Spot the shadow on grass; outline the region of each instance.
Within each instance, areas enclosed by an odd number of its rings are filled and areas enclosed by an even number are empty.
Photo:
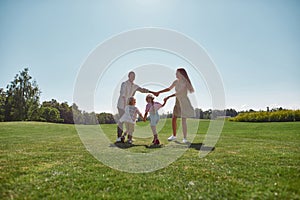
[[[191,143],[189,147],[190,148],[192,148],[196,150],[206,151],[210,151],[208,152],[213,151],[215,150],[215,147],[206,146],[202,143]]]
[[[181,143],[177,141],[175,141],[176,144],[185,145],[187,146],[187,148],[195,149],[196,150],[201,151],[199,150],[204,151],[208,151],[210,152],[215,150],[215,147],[205,146],[205,144],[201,143]]]
[[[110,147],[116,147],[124,149],[135,147],[144,146],[146,148],[160,148],[164,146],[162,144],[156,145],[158,144],[147,145],[131,144],[124,142],[126,143],[119,142],[117,142],[113,144],[110,144]]]
[[[158,144],[145,145],[133,144],[125,143],[117,142],[119,143],[110,144],[110,147],[116,147],[124,149],[128,149],[128,148],[144,146],[146,148],[161,148],[165,145],[161,144],[157,145]],[[175,141],[175,143],[182,145],[186,145],[186,148],[189,148],[194,149],[200,151],[208,151],[210,152],[215,150],[215,147],[206,146],[202,143],[188,143],[188,144],[177,142],[179,141]]]

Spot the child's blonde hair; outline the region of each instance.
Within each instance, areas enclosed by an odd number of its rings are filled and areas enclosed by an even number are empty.
[[[128,105],[134,105],[135,98],[133,97],[129,97],[128,100]]]

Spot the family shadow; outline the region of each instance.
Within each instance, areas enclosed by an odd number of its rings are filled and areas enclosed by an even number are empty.
[[[122,149],[126,149],[134,147],[140,147],[142,146],[146,148],[161,148],[165,145],[161,144],[157,145],[158,144],[146,145],[137,144],[133,144],[117,142],[113,144],[110,144],[110,147],[117,147]],[[194,149],[200,151],[206,151],[211,152],[215,150],[215,147],[206,146],[202,143],[186,143],[188,144],[177,142],[179,141],[175,141],[176,144],[183,145],[187,148]]]
[[[117,147],[122,149],[126,149],[134,147],[139,147],[144,146],[146,148],[162,148],[163,146],[163,144],[156,144],[148,145],[132,144],[128,143],[124,142],[125,143],[119,142],[117,142],[113,144],[110,144],[110,147]]]
[[[189,149],[190,148],[192,148],[199,151],[201,150],[202,151],[208,151],[210,152],[215,150],[215,147],[206,146],[202,143],[190,143]]]

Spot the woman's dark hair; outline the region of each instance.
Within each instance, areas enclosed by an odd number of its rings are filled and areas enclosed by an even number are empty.
[[[193,91],[194,93],[194,89],[192,85],[188,75],[185,69],[183,68],[178,68],[177,70],[183,77],[187,82],[188,83],[187,85],[188,91],[192,93]]]

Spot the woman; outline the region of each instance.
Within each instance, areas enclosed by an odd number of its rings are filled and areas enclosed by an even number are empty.
[[[171,90],[175,87],[175,93],[169,96],[164,99],[166,102],[169,98],[174,97],[176,97],[176,102],[173,110],[172,123],[173,135],[172,135],[167,139],[170,141],[176,140],[177,126],[177,118],[180,117],[182,118],[183,142],[182,140],[183,143],[188,143],[187,138],[187,124],[186,120],[190,117],[194,117],[194,110],[189,99],[187,95],[189,93],[187,92],[193,93],[194,89],[189,78],[187,73],[185,69],[181,68],[179,68],[176,72],[176,79],[169,88],[167,88],[158,92],[158,94],[170,91]]]

